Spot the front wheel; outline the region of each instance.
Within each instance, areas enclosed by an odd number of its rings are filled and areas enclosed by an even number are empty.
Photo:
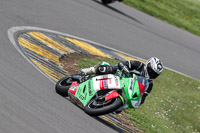
[[[55,89],[57,93],[64,97],[67,97],[68,96],[68,92],[69,88],[73,81],[71,76],[66,76],[68,77],[65,77],[59,80],[56,84]]]
[[[116,97],[116,98],[111,99],[107,101],[104,101],[100,102],[95,100],[97,99],[93,99],[85,106],[84,111],[88,114],[92,116],[97,116],[107,114],[112,112],[116,110],[123,105],[122,101],[120,97]]]

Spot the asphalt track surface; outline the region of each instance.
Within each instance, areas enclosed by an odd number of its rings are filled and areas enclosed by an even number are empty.
[[[185,31],[179,29],[129,7],[117,2],[109,6],[104,6],[97,1],[89,0],[36,0],[32,1],[24,0],[1,0],[0,5],[0,91],[0,133],[76,133],[87,133],[117,132],[93,118],[87,115],[77,107],[68,101],[56,94],[54,90],[54,84],[44,76],[20,55],[20,54],[12,45],[7,36],[7,30],[12,27],[17,26],[34,26],[53,30],[73,35],[100,43],[105,45],[142,58],[146,59],[152,56],[156,56],[163,60],[165,66],[186,74],[200,80],[200,71],[199,67],[200,63],[200,38]]]

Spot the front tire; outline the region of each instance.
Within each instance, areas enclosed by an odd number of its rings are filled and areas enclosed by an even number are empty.
[[[68,96],[68,92],[69,88],[73,81],[71,76],[66,76],[68,77],[65,77],[59,80],[56,84],[55,89],[58,94],[64,97],[67,97]]]
[[[107,114],[112,112],[116,110],[123,105],[122,101],[120,97],[115,97],[117,98],[114,98],[110,100],[106,101],[110,103],[103,103],[106,104],[101,107],[99,107],[95,106],[95,101],[96,103],[98,102],[94,99],[93,99],[85,106],[84,111],[88,114],[92,116],[97,116]]]

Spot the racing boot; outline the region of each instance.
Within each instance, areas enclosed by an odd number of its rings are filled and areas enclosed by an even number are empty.
[[[81,69],[81,72],[85,74],[85,75],[94,74],[96,73],[96,68],[95,67],[91,67],[89,68]]]

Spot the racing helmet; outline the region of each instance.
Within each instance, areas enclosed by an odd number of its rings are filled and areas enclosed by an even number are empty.
[[[151,58],[147,60],[145,66],[144,65],[145,76],[147,79],[152,80],[156,78],[160,75],[163,70],[163,65],[160,59],[159,59],[155,57],[151,57]]]

